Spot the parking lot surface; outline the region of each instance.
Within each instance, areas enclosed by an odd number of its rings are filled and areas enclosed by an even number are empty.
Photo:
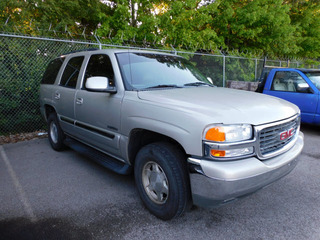
[[[205,209],[194,207],[180,218],[166,222],[159,220],[148,212],[143,206],[138,196],[134,183],[133,176],[124,176],[118,175],[100,166],[71,150],[56,152],[51,149],[47,139],[39,139],[0,146],[0,239],[168,239],[309,239],[320,240],[320,127],[306,125],[301,127],[305,137],[305,146],[297,167],[286,177],[266,188],[250,196],[215,209]]]

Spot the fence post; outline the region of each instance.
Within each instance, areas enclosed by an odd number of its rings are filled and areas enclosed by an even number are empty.
[[[223,87],[225,87],[225,83],[226,79],[225,80],[226,74],[226,66],[225,55],[223,55]]]
[[[102,44],[101,43],[95,34],[94,35],[94,36],[97,41],[99,45],[99,50],[103,49],[102,48]]]
[[[170,45],[174,52],[174,55],[177,55],[177,51],[176,50],[173,46],[172,44]]]
[[[257,79],[257,57],[255,60],[255,82]]]

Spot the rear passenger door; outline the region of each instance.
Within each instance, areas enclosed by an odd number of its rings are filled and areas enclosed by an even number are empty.
[[[122,94],[118,92],[119,93],[112,94],[104,92],[92,92],[87,90],[85,86],[87,78],[96,76],[107,77],[110,81],[110,85],[115,85],[114,72],[109,56],[105,54],[94,54],[90,56],[84,75],[81,88],[76,93],[75,115],[76,119],[75,127],[76,131],[76,137],[92,146],[116,156],[120,156],[119,148],[120,130],[120,110],[122,98]]]
[[[60,125],[65,132],[73,135],[75,116],[74,110],[75,100],[76,87],[79,76],[80,70],[85,56],[76,56],[68,59],[63,71],[62,76],[60,80],[59,85],[54,92],[53,99],[55,103],[57,114],[60,121]]]
[[[272,80],[271,85],[268,89],[271,90],[264,90],[264,93],[284,99],[290,102],[295,104],[299,107],[301,111],[302,121],[312,123],[316,112],[318,101],[318,97],[313,91],[308,82],[308,79],[306,79],[298,72],[293,70],[291,71],[282,71],[278,70],[280,71],[276,71]],[[299,92],[298,84],[309,84],[309,91],[305,92]]]

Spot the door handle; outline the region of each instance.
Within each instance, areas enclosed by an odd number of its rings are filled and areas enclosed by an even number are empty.
[[[57,100],[59,100],[61,95],[59,94],[61,93],[55,93],[54,99],[55,98]]]
[[[76,104],[80,105],[83,104],[83,98],[77,98],[76,100]]]

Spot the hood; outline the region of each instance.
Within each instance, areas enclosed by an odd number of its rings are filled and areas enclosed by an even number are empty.
[[[273,122],[288,118],[298,113],[300,108],[284,100],[266,95],[258,93],[240,90],[204,86],[206,87],[191,87],[160,90],[140,91],[138,93],[138,97],[142,100],[152,102],[159,106],[177,111],[181,111],[202,119],[209,123],[221,123],[228,124],[245,123],[257,125]]]

